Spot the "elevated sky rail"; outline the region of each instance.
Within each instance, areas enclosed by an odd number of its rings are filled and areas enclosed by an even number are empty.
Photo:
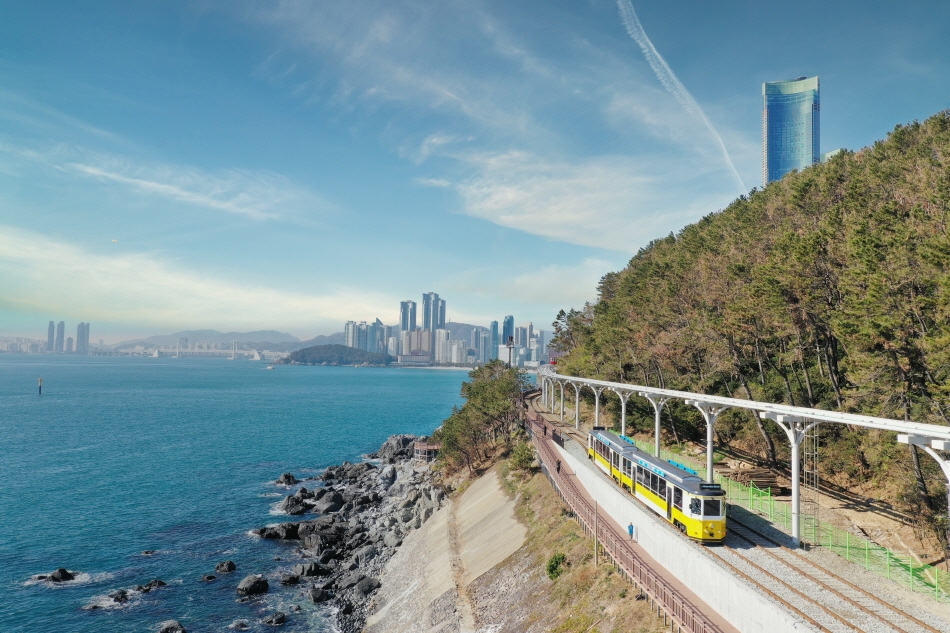
[[[899,442],[920,447],[937,461],[948,480],[948,502],[950,502],[950,461],[939,451],[950,451],[950,427],[863,415],[665,389],[558,374],[554,366],[544,365],[539,368],[538,378],[542,391],[542,401],[552,413],[556,411],[556,394],[560,395],[559,412],[562,422],[564,418],[564,390],[568,385],[575,390],[575,403],[579,401],[581,390],[586,387],[595,394],[595,426],[600,426],[600,396],[605,391],[613,391],[621,400],[621,435],[626,435],[626,403],[633,394],[645,398],[653,404],[655,412],[655,455],[660,453],[660,414],[666,402],[675,399],[696,407],[702,415],[706,425],[706,478],[713,482],[714,429],[716,418],[725,409],[742,409],[754,411],[762,418],[772,420],[785,431],[791,447],[792,491],[792,538],[797,545],[800,541],[800,492],[801,468],[800,449],[806,433],[819,423],[833,423],[896,432]],[[580,427],[579,407],[575,404],[575,429]]]

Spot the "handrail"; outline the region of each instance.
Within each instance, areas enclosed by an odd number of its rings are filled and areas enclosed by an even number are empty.
[[[623,383],[606,381],[558,374],[551,365],[543,365],[538,369],[539,378],[572,384],[578,384],[630,394],[634,393],[655,395],[670,398],[697,401],[723,407],[744,409],[775,414],[884,430],[942,440],[950,440],[950,427],[841,412],[717,396]]]
[[[628,538],[619,534],[604,522],[595,520],[595,510],[569,478],[549,466],[558,460],[554,451],[545,439],[548,431],[552,433],[556,430],[539,419],[536,412],[528,410],[527,419],[532,431],[532,440],[546,469],[549,476],[564,500],[571,508],[578,520],[590,532],[594,532],[596,525],[596,537],[616,564],[671,617],[674,623],[689,633],[722,633],[721,629],[713,623],[636,554],[629,544]]]

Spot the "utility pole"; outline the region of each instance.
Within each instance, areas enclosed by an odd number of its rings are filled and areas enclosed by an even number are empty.
[[[508,366],[509,370],[512,366],[512,357],[514,342],[513,336],[509,336],[505,346],[507,346],[509,355]]]

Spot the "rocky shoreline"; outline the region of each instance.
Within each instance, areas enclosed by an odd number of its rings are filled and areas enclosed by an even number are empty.
[[[275,483],[288,486],[304,484],[280,503],[279,509],[294,517],[316,513],[316,518],[278,524],[253,530],[260,538],[276,540],[295,547],[301,562],[280,571],[280,582],[285,585],[300,585],[303,593],[313,602],[326,604],[335,615],[337,626],[342,633],[359,633],[365,624],[369,599],[380,587],[379,576],[407,533],[422,526],[444,502],[445,494],[426,467],[414,468],[412,462],[413,442],[421,438],[411,435],[396,435],[389,438],[376,453],[366,456],[380,461],[378,466],[371,462],[349,463],[330,467],[316,479],[320,483],[309,487],[287,472]],[[255,587],[253,593],[267,592],[266,580],[259,576],[249,576],[241,582]]]

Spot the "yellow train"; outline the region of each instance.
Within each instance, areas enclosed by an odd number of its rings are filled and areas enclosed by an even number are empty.
[[[725,495],[720,485],[703,481],[696,473],[648,454],[615,434],[596,427],[588,436],[588,456],[623,489],[630,493],[658,515],[664,518],[692,539],[706,543],[721,543],[726,537],[726,510]]]

